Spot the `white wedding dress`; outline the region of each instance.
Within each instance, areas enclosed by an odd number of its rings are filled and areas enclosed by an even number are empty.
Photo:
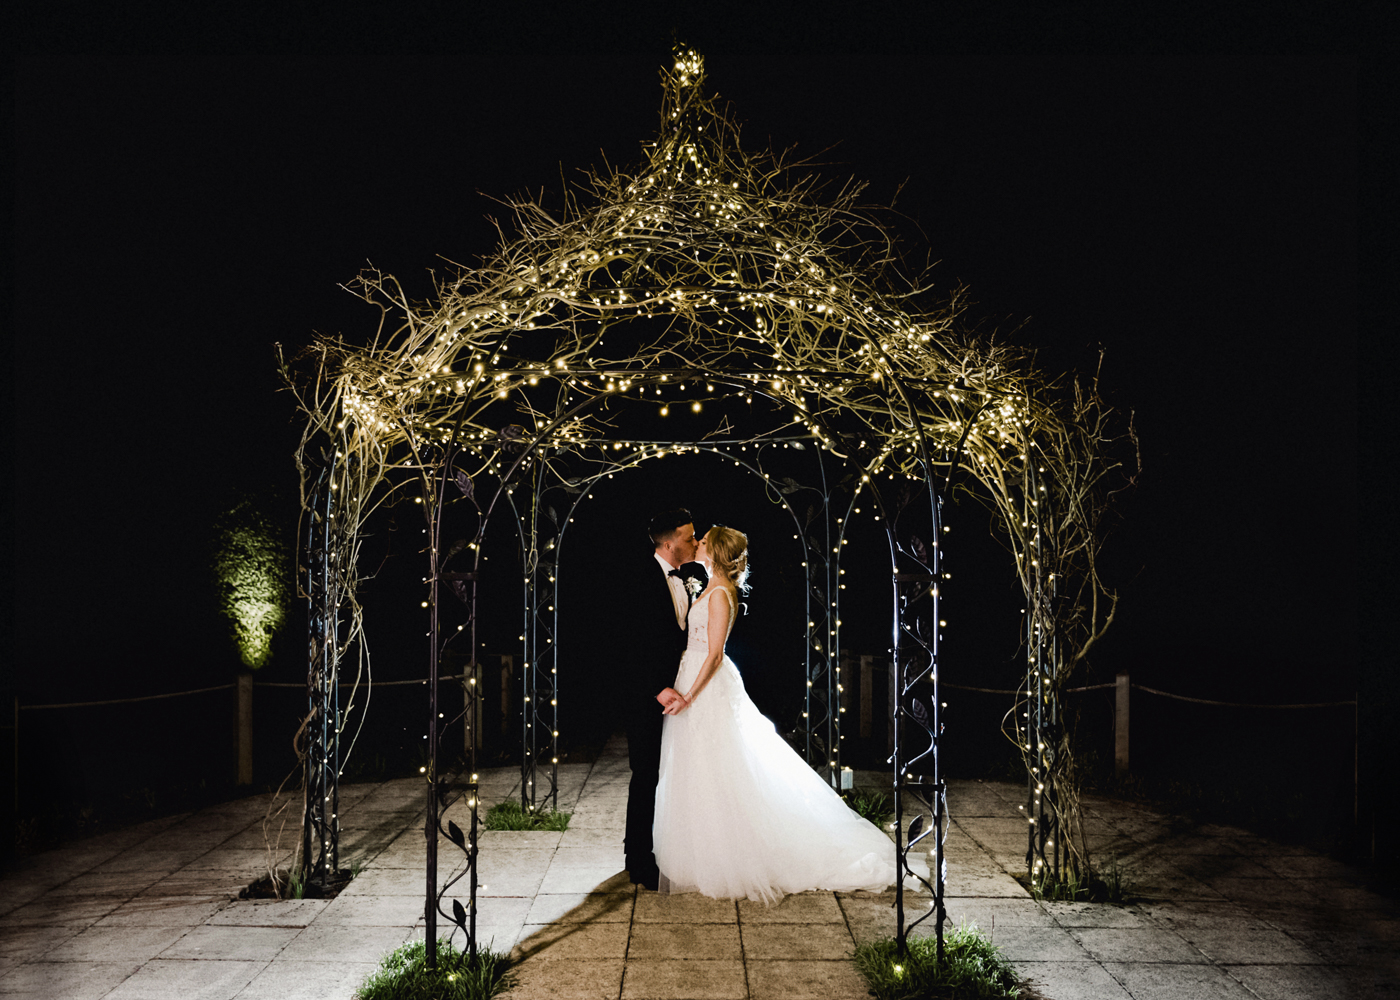
[[[654,824],[654,849],[664,892],[698,892],[714,898],[744,898],[772,903],[787,894],[810,890],[882,890],[895,882],[894,844],[889,836],[848,808],[832,788],[777,733],[747,695],[736,666],[727,656],[689,708],[664,720]],[[709,590],[690,607],[687,644],[674,687],[682,693],[691,690],[709,650]],[[722,588],[716,588],[729,604],[731,596]],[[715,629],[718,635],[727,636],[728,626]]]

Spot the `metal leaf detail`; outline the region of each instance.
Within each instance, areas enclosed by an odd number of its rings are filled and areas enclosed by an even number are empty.
[[[454,921],[466,932],[466,911],[462,904],[459,900],[454,899],[452,904]]]
[[[920,700],[916,698],[911,700],[911,713],[917,722],[927,728],[931,727],[930,717],[928,711]]]
[[[918,561],[924,565],[928,565],[928,553],[924,542],[918,536],[913,536],[911,540],[911,548]]]
[[[912,845],[922,830],[924,818],[920,813],[911,823],[909,827],[907,843]]]
[[[782,477],[780,481],[779,491],[786,496],[802,489],[802,485],[794,479],[790,477]]]
[[[459,579],[454,579],[450,581],[451,589],[455,596],[466,605],[471,606],[471,596],[466,581]]]
[[[454,821],[449,820],[448,825],[448,835],[451,840],[460,847],[465,847],[465,837],[463,832]]]
[[[473,484],[471,479],[466,472],[458,470],[454,481],[465,497],[469,498],[473,498]]]

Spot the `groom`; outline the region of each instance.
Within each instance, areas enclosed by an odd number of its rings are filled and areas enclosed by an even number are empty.
[[[705,570],[693,561],[698,545],[690,511],[679,509],[656,514],[648,527],[654,556],[641,558],[632,571],[634,590],[628,611],[630,621],[624,633],[634,636],[633,648],[627,651],[629,671],[625,680],[624,717],[629,747],[630,780],[625,835],[626,866],[632,882],[656,890],[659,874],[653,851],[652,830],[661,749],[663,710],[656,697],[673,684],[686,643],[685,620],[693,594],[686,581],[706,582]]]

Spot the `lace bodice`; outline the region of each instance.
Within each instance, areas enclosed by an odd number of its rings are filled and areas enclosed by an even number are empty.
[[[729,621],[724,628],[724,634],[728,635],[728,629],[733,624],[734,612],[731,596],[724,587],[713,587],[700,594],[691,606],[688,616],[687,652],[709,653],[709,618],[710,596],[716,591],[722,593],[729,608]]]

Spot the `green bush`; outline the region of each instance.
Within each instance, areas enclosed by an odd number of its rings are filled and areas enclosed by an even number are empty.
[[[405,944],[381,960],[378,968],[369,976],[356,994],[357,1000],[487,1000],[511,985],[508,974],[509,959],[486,948],[479,948],[474,959],[454,948],[447,939],[439,939],[437,969],[429,970],[426,965],[426,944],[422,940]]]
[[[942,968],[938,967],[936,938],[930,937],[908,938],[907,954],[899,956],[896,940],[889,938],[856,946],[855,962],[878,1000],[988,1000],[1020,997],[1022,993],[1015,970],[975,925],[961,925],[945,935],[945,960]]]
[[[548,811],[527,811],[516,801],[510,800],[491,807],[485,819],[485,829],[490,830],[510,830],[514,831],[537,830],[566,831],[572,813]]]
[[[894,820],[893,806],[888,794],[881,791],[863,790],[843,793],[842,797],[850,808],[864,818],[883,829]]]

